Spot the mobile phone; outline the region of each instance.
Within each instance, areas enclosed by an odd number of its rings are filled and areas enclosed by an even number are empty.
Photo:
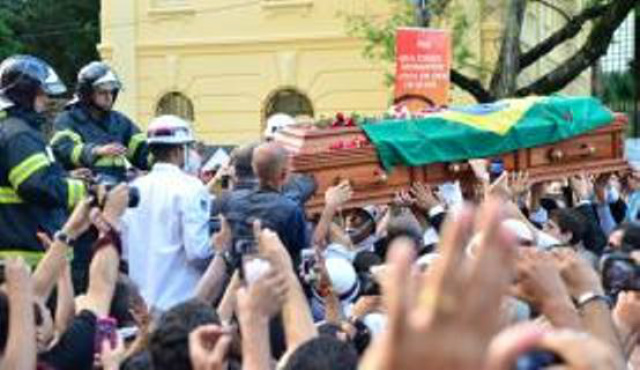
[[[603,257],[601,261],[602,278],[604,287],[608,292],[615,293],[622,291],[640,291],[640,267],[637,262],[626,253],[611,253]]]
[[[115,348],[117,344],[117,321],[113,318],[108,317],[106,318],[102,318],[97,320],[95,337],[94,338],[94,347],[95,353],[101,353],[102,349],[102,343],[106,340],[108,340],[111,346],[111,348]]]
[[[550,366],[559,365],[564,364],[564,361],[556,354],[550,351],[537,349],[526,353],[518,358],[514,367],[514,370],[540,370],[545,369]]]

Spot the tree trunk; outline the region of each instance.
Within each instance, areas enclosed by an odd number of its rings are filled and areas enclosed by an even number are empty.
[[[499,58],[490,86],[490,91],[492,95],[500,98],[513,95],[517,88],[517,78],[520,72],[520,41],[525,14],[528,0],[509,0],[506,23],[503,35]]]
[[[488,90],[484,88],[482,84],[478,79],[474,79],[464,75],[458,71],[452,68],[451,73],[451,82],[463,90],[467,92],[475,98],[477,102],[482,103],[489,103],[495,101],[496,99]]]
[[[636,5],[638,0],[615,0],[608,5],[608,10],[595,25],[582,48],[573,56],[553,70],[549,73],[535,81],[531,84],[518,90],[515,95],[517,96],[540,95],[547,95],[561,90],[578,77],[586,70],[597,62],[599,58],[605,55],[612,40],[615,32],[624,21]]]
[[[547,38],[521,55],[520,64],[521,71],[532,65],[546,55],[553,51],[556,47],[577,36],[582,30],[585,24],[590,21],[602,16],[609,10],[609,5],[596,5],[585,9],[579,14],[573,17],[567,22],[565,26],[555,32]]]

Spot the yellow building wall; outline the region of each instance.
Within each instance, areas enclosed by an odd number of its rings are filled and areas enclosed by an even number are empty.
[[[308,96],[312,103],[316,117],[333,115],[339,111],[373,115],[386,111],[390,101],[390,90],[384,86],[384,68],[362,58],[362,41],[346,36],[344,14],[363,13],[384,16],[387,11],[386,0],[102,0],[102,39],[99,49],[103,58],[113,64],[126,85],[116,107],[128,114],[143,128],[154,117],[160,97],[171,92],[181,92],[193,102],[195,127],[198,139],[214,144],[239,144],[257,139],[264,128],[264,107],[270,96],[281,88],[294,88]],[[501,36],[499,11],[487,20],[484,7],[489,0],[455,0],[464,4],[466,13],[471,21],[465,40],[481,63],[490,64],[495,62],[496,41]],[[454,90],[455,101],[469,101],[465,94]],[[531,67],[532,75],[538,72]]]

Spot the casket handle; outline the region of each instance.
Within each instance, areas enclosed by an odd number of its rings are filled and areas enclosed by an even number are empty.
[[[559,162],[565,159],[565,152],[562,150],[558,148],[553,148],[549,153],[549,157],[552,162]]]
[[[459,174],[466,171],[471,167],[468,163],[451,163],[447,166],[447,170],[451,173],[455,174]]]
[[[590,157],[594,156],[597,152],[597,148],[589,144],[583,143],[579,149],[578,153],[571,156],[572,157]],[[558,148],[553,148],[549,153],[549,157],[551,161],[555,163],[563,161],[569,159],[569,156],[563,150]]]
[[[586,143],[582,145],[581,150],[581,156],[588,157],[590,157],[596,154],[597,150],[595,147]]]
[[[380,169],[375,169],[369,178],[368,176],[367,179],[373,179],[369,182],[365,181],[355,181],[354,179],[340,175],[336,176],[333,181],[333,186],[337,185],[344,181],[348,181],[353,189],[357,191],[366,189],[375,186],[386,185],[389,179],[387,174],[384,170]]]

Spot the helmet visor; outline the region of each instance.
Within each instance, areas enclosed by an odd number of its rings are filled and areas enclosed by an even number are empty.
[[[67,90],[64,84],[52,68],[47,68],[47,76],[42,86],[43,91],[48,95],[53,96],[64,94]]]
[[[97,79],[93,84],[94,88],[100,90],[108,91],[112,91],[121,90],[122,86],[117,76],[113,72],[109,70],[105,75]]]

